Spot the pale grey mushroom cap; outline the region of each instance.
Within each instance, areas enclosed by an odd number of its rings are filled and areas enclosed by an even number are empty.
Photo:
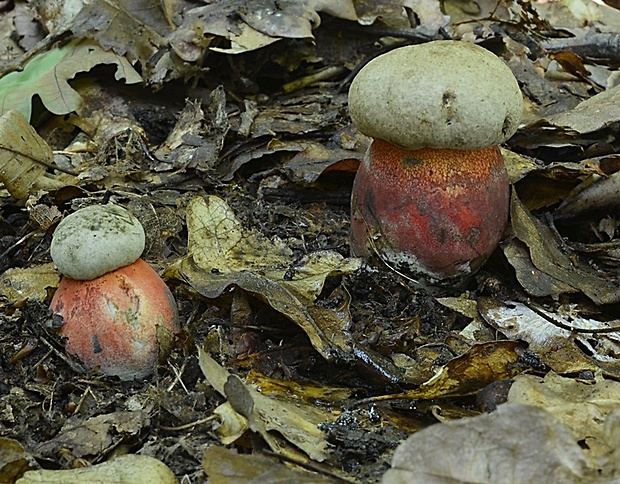
[[[380,138],[407,149],[439,148],[478,149],[500,144],[512,136],[519,126],[523,109],[523,99],[517,82],[510,69],[495,55],[483,48],[463,41],[434,41],[428,43],[398,48],[371,60],[355,77],[349,91],[349,113],[356,126],[363,134],[375,138]]]
[[[113,204],[107,205],[94,205],[81,209],[66,217],[58,224],[53,236],[50,250],[52,258],[60,273],[70,278],[80,280],[91,280],[106,273],[131,264],[141,256],[145,246],[145,232],[137,218],[124,208]]]

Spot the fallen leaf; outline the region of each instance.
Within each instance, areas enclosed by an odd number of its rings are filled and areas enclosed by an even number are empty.
[[[620,412],[620,383],[598,377],[594,380],[585,381],[571,378],[562,377],[553,372],[549,372],[543,377],[532,375],[521,375],[515,378],[508,394],[507,403],[514,403],[532,405],[545,409],[555,416],[557,420],[571,430],[575,441],[583,443],[582,449],[591,462],[598,462],[602,464],[613,449],[613,443],[608,441],[606,430],[607,419],[612,412]]]
[[[284,38],[313,39],[312,30],[320,25],[321,20],[318,12],[322,11],[349,20],[357,20],[356,9],[351,1],[325,0],[280,0],[276,2],[272,0],[262,0],[253,2],[250,9],[244,0],[232,0],[225,2],[220,2],[188,10],[184,15],[185,22],[172,34],[171,42],[178,55],[186,61],[197,61],[201,53],[201,48],[209,35],[221,37],[231,42],[229,47],[210,47],[212,51],[230,54],[238,54],[264,47]],[[195,36],[197,30],[201,33],[201,37]]]
[[[528,305],[515,301],[502,302],[491,298],[479,298],[479,312],[487,323],[508,337],[525,341],[529,344],[529,349],[539,357],[543,363],[558,373],[575,373],[602,370],[611,376],[620,377],[620,364],[615,356],[620,352],[620,345],[616,336],[618,321],[599,321],[580,317],[576,315],[569,315],[565,318],[537,306],[532,303]],[[599,334],[592,334],[587,332],[607,331]]]
[[[514,484],[528,482],[545,482],[582,483],[587,477],[594,478],[597,470],[587,468],[587,460],[581,449],[574,440],[570,430],[560,423],[549,412],[533,406],[514,404],[503,404],[493,413],[433,425],[412,435],[396,449],[392,462],[392,467],[383,477],[382,484],[401,484],[415,482],[434,484],[453,482],[468,482],[502,484]]]
[[[613,123],[620,121],[620,85],[606,90],[582,102],[572,110],[555,115],[546,117],[547,122],[559,128],[569,129],[581,134],[591,133],[609,126]]]
[[[72,454],[79,457],[99,455],[121,440],[124,435],[136,435],[144,427],[148,427],[150,422],[146,412],[138,411],[118,411],[109,414],[105,414],[86,419],[74,417],[67,420],[58,434],[52,439],[37,446],[37,451],[43,453],[55,453],[63,448],[71,450]]]
[[[559,221],[567,219],[576,219],[580,221],[587,219],[597,212],[605,211],[605,213],[612,213],[620,204],[620,200],[617,195],[620,191],[620,170],[607,177],[593,176],[587,179],[571,193],[569,197],[565,198],[554,213],[554,219]]]
[[[213,413],[219,417],[219,426],[216,427],[216,432],[220,440],[225,446],[233,443],[238,439],[249,429],[249,425],[247,419],[242,415],[238,413],[234,410],[228,401],[214,409]]]
[[[54,483],[63,484],[79,484],[87,482],[96,483],[142,484],[146,482],[151,482],[161,484],[177,484],[178,480],[172,471],[164,464],[155,458],[142,455],[128,454],[116,458],[107,462],[89,467],[61,470],[35,470],[26,472],[23,477],[17,480],[16,484]]]
[[[293,468],[269,456],[260,454],[240,454],[232,450],[215,445],[211,445],[203,453],[203,466],[211,484],[249,484],[253,482],[259,482],[265,484],[272,484],[288,482],[303,484],[310,484],[333,483],[334,479],[304,470],[299,467]]]
[[[608,304],[620,302],[620,286],[617,281],[585,264],[579,264],[568,255],[565,245],[561,249],[555,233],[548,227],[530,213],[513,190],[511,201],[511,224],[517,238],[527,246],[533,265],[548,277],[558,281],[558,287],[570,287],[572,292],[582,292],[598,304]],[[529,286],[525,286],[526,291]]]
[[[10,110],[17,110],[29,121],[31,114],[31,100],[34,95],[38,95],[46,108],[54,114],[64,115],[77,110],[81,103],[81,97],[71,86],[68,81],[74,78],[78,73],[90,71],[93,67],[103,64],[112,64],[117,66],[115,76],[117,80],[124,79],[127,84],[142,82],[142,78],[125,58],[112,52],[103,50],[98,44],[87,40],[82,41],[74,40],[63,46],[40,54],[31,60],[22,71],[11,72],[0,79],[0,113],[4,114]]]
[[[0,437],[0,482],[14,482],[27,471],[36,467],[36,462],[34,458],[18,441],[4,437]]]
[[[184,66],[180,59],[170,55],[166,38],[174,24],[169,17],[171,4],[154,2],[149,0],[125,2],[116,0],[93,0],[86,3],[70,23],[70,28],[75,37],[92,39],[106,51],[110,51],[127,58],[132,64],[139,63],[144,80],[150,84],[161,84],[163,80],[175,79],[189,71],[188,66]]]
[[[334,251],[320,251],[309,254],[297,262],[293,259],[291,250],[278,238],[268,240],[258,231],[244,229],[232,210],[224,201],[214,196],[208,196],[206,200],[201,197],[194,197],[187,206],[188,255],[178,260],[167,269],[166,274],[188,283],[204,297],[217,298],[230,286],[235,285],[262,298],[274,309],[289,318],[305,331],[314,347],[328,360],[352,358],[346,353],[352,344],[339,325],[335,323],[343,319],[335,311],[317,306],[314,302],[328,276],[352,273],[361,268],[361,260],[353,258],[346,259]],[[325,333],[323,329],[329,329],[331,333]]]
[[[56,190],[70,184],[74,184],[75,180],[71,178],[63,181],[46,173],[47,167],[51,165],[53,154],[51,148],[37,133],[24,116],[18,111],[11,110],[4,113],[0,119],[0,181],[14,198],[22,200],[39,190]]]
[[[53,263],[49,263],[43,265],[24,268],[14,268],[6,270],[0,277],[0,295],[10,302],[15,303],[22,301],[31,301],[44,302],[48,297],[48,289],[57,287],[59,282],[59,276]]]
[[[527,348],[523,342],[505,340],[476,344],[463,354],[451,360],[445,365],[438,369],[432,378],[420,385],[417,389],[397,394],[377,396],[369,398],[367,402],[373,402],[397,399],[426,400],[456,396],[472,395],[494,381],[512,378],[529,368],[520,361],[522,352]]]
[[[328,445],[324,433],[317,427],[321,423],[335,419],[333,414],[314,405],[306,404],[295,398],[288,397],[284,394],[265,396],[250,385],[245,384],[237,377],[230,374],[203,350],[199,347],[199,362],[201,370],[209,382],[219,393],[227,398],[232,408],[247,419],[251,429],[261,435],[274,452],[297,458],[300,454],[286,445],[278,436],[279,435],[304,452],[312,459],[320,462],[327,458]]]

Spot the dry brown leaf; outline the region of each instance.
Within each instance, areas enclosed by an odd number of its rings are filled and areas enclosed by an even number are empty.
[[[575,373],[602,370],[613,377],[620,377],[620,364],[616,356],[620,351],[620,345],[615,331],[618,321],[606,322],[583,318],[573,314],[563,317],[529,303],[529,306],[517,301],[502,302],[489,298],[479,298],[479,312],[487,323],[507,336],[527,342],[530,350],[538,355],[543,363],[558,373]],[[592,334],[587,331],[609,331],[608,333]],[[578,332],[572,331],[574,327]]]
[[[614,123],[620,122],[620,84],[600,93],[582,102],[572,110],[554,115],[546,117],[546,121],[552,125],[559,128],[572,130],[577,133],[582,134],[591,133],[607,127]]]
[[[144,427],[149,425],[150,421],[147,413],[142,411],[118,411],[109,414],[105,414],[86,419],[74,417],[67,420],[60,431],[53,439],[38,446],[37,451],[45,453],[54,453],[63,448],[71,449],[73,454],[80,457],[87,456],[95,456],[107,450],[114,444],[120,442],[124,435],[136,435]]]
[[[36,462],[31,454],[16,440],[4,437],[0,437],[0,482],[14,482],[27,471],[36,467]]]
[[[168,75],[175,78],[187,69],[178,61],[171,59],[166,49],[166,36],[171,28],[161,3],[150,0],[123,2],[111,0],[95,0],[86,4],[70,23],[70,28],[75,37],[92,39],[105,50],[126,57],[133,63],[139,62],[146,81],[152,83],[159,83]]]
[[[527,345],[522,342],[506,340],[476,344],[463,354],[451,360],[436,371],[435,375],[416,389],[402,393],[369,398],[367,402],[398,399],[427,400],[452,396],[461,396],[473,394],[495,381],[511,378],[529,369],[519,360]]]
[[[412,435],[397,448],[392,463],[392,467],[383,477],[382,484],[402,484],[416,482],[428,484],[444,484],[456,482],[470,482],[490,484],[516,484],[530,482],[545,482],[573,484],[588,482],[596,477],[596,470],[587,467],[587,461],[581,449],[574,440],[571,432],[548,412],[533,406],[514,404],[500,405],[494,413],[434,425]]]
[[[37,483],[60,484],[105,483],[140,484],[147,483],[174,484],[179,483],[173,472],[164,464],[155,458],[142,455],[129,454],[118,457],[110,461],[93,466],[74,469],[58,470],[35,470],[26,472],[22,478],[18,479],[16,484],[33,484]]]
[[[227,398],[232,408],[247,419],[251,429],[262,436],[274,452],[293,457],[299,457],[299,453],[285,443],[279,436],[303,451],[312,459],[321,462],[327,457],[328,446],[324,433],[317,427],[321,423],[334,420],[336,416],[316,406],[304,403],[295,398],[291,399],[284,394],[267,396],[263,395],[251,386],[244,383],[237,377],[230,374],[199,346],[199,363],[202,371],[209,382],[219,393]]]
[[[0,275],[0,295],[8,301],[12,303],[16,303],[22,301],[33,301],[44,302],[48,297],[48,289],[57,287],[59,282],[59,276],[53,263],[49,263],[43,265],[24,268],[15,268],[9,269]]]
[[[568,287],[572,288],[572,292],[582,292],[598,304],[607,304],[620,302],[620,286],[618,282],[584,264],[578,264],[566,252],[566,248],[561,249],[555,233],[547,226],[533,216],[522,203],[514,191],[511,200],[511,224],[517,238],[527,246],[533,265],[548,277],[557,280],[558,284],[554,286],[546,285],[550,287],[563,288]],[[523,270],[518,275],[521,281],[527,281],[528,276]],[[531,281],[524,285],[524,289],[531,291]],[[521,264],[515,264],[516,269],[524,266]],[[506,252],[507,257],[513,254]]]
[[[48,144],[41,138],[23,115],[17,111],[8,111],[0,119],[0,180],[13,197],[22,200],[39,190],[56,190],[70,184],[70,181],[64,182],[52,177],[46,173],[47,167],[51,164],[53,157],[52,151]]]
[[[262,484],[290,483],[311,484],[334,483],[333,479],[298,468],[293,468],[271,457],[260,454],[241,454],[217,445],[212,445],[203,452],[203,465],[206,473],[209,477],[209,484],[236,484],[258,482]]]
[[[355,272],[362,265],[359,259],[347,259],[332,251],[321,251],[309,254],[299,261],[293,259],[291,250],[280,240],[276,238],[269,240],[256,230],[246,230],[226,203],[217,197],[209,196],[206,200],[200,197],[192,198],[187,208],[188,242],[188,255],[172,264],[167,271],[167,275],[189,283],[196,291],[208,298],[217,298],[230,286],[235,285],[263,299],[274,309],[292,320],[306,332],[313,346],[328,360],[347,357],[344,353],[351,344],[338,324],[321,324],[322,320],[332,322],[341,320],[341,316],[334,311],[316,306],[314,302],[328,276]],[[323,332],[329,327],[330,333]]]
[[[591,462],[605,468],[606,460],[613,449],[613,442],[609,442],[606,430],[608,417],[614,412],[620,413],[620,383],[598,377],[594,380],[586,381],[562,377],[550,371],[544,378],[532,375],[521,375],[515,378],[509,392],[507,402],[531,405],[546,409],[568,428],[572,431],[575,441],[582,442],[584,452]]]

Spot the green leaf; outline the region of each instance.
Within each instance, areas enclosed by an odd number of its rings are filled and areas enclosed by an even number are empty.
[[[127,60],[111,51],[106,51],[93,41],[87,40],[74,40],[66,45],[43,53],[33,58],[26,66],[23,71],[9,73],[0,79],[0,116],[10,110],[17,110],[30,120],[32,106],[31,102],[33,95],[38,95],[47,109],[56,115],[63,115],[74,111],[81,105],[82,99],[77,91],[72,88],[68,82],[81,72],[87,72],[97,65],[106,64],[112,64],[118,66],[115,75],[116,80],[124,79],[127,84],[141,82],[142,78]]]

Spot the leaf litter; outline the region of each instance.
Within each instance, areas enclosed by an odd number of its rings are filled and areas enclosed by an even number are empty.
[[[617,44],[620,37],[620,15],[612,6],[581,0],[542,3],[434,1],[313,2],[221,1],[204,4],[97,1],[69,10],[17,10],[53,33],[32,48],[32,31],[8,14],[3,28],[30,50],[12,40],[0,87],[4,101],[22,112],[3,111],[1,252],[3,256],[0,298],[0,456],[0,474],[6,481],[106,479],[115,455],[156,457],[135,462],[140,470],[164,462],[183,481],[239,482],[243,480],[314,482],[394,482],[451,478],[485,482],[522,482],[546,479],[567,482],[605,482],[618,476],[617,427],[618,296],[617,143]],[[347,84],[365,60],[398,45],[450,37],[481,44],[502,57],[517,77],[527,102],[524,123],[503,149],[513,184],[511,223],[499,248],[465,293],[439,299],[413,288],[407,279],[387,268],[371,268],[348,255],[348,200],[354,172],[369,142],[351,125],[346,108]],[[129,207],[148,232],[145,258],[165,276],[179,303],[184,324],[173,354],[147,382],[121,382],[87,371],[65,354],[47,307],[58,280],[49,258],[49,241],[58,217],[88,204],[112,201]],[[479,415],[485,408],[499,408],[494,414]]]

